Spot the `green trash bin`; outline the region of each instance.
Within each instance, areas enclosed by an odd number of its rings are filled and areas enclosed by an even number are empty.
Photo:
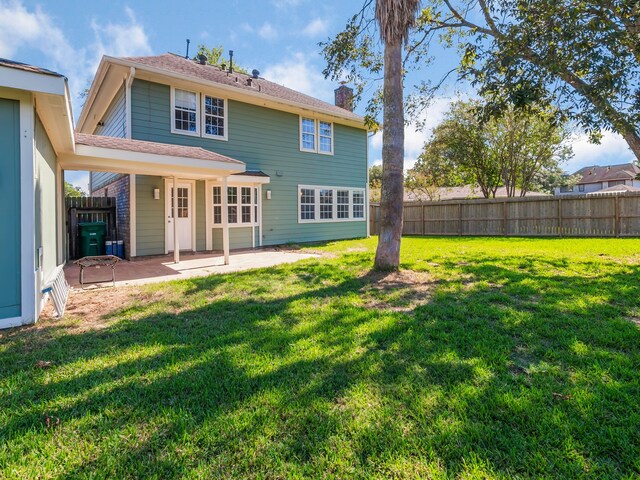
[[[105,250],[106,222],[94,222],[92,223],[79,223],[78,225],[80,240],[80,253],[82,257],[90,256],[105,255]]]

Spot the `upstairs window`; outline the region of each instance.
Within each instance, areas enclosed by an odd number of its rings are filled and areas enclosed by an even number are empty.
[[[315,152],[316,150],[316,144],[315,123],[315,119],[303,118],[301,120],[301,150]]]
[[[319,153],[325,153],[329,154],[333,153],[333,137],[332,130],[333,132],[333,127],[332,123],[320,121],[318,122],[319,130]]]
[[[333,123],[305,117],[300,117],[300,150],[306,152],[318,153],[332,155],[333,153]]]
[[[203,100],[203,136],[221,139],[226,139],[226,103],[224,99],[204,95]]]
[[[198,94],[195,92],[177,89],[173,89],[172,104],[173,111],[172,132],[194,135],[199,135],[198,108]]]

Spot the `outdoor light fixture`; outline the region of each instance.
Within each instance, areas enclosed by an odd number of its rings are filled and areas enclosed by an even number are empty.
[[[271,200],[271,190],[266,190],[266,198],[269,200]]]
[[[160,189],[158,188],[154,188],[153,193],[153,197],[155,200],[159,200],[160,198]]]

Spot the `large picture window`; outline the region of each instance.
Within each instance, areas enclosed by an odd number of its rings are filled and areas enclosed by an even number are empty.
[[[298,189],[299,200],[298,217],[299,223],[322,222],[359,221],[365,220],[365,190],[357,188],[314,186],[301,185]]]
[[[258,213],[258,189],[250,186],[227,186],[227,193],[228,224],[231,226],[250,226],[259,224]],[[213,221],[214,225],[220,225],[223,223],[222,212],[223,206],[222,204],[222,186],[213,186]]]
[[[300,151],[333,155],[333,123],[305,117],[300,117]]]

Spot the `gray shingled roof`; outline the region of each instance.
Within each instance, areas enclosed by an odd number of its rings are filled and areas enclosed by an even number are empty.
[[[124,60],[144,66],[162,69],[171,72],[237,88],[244,91],[264,94],[277,99],[300,104],[330,112],[347,119],[363,122],[363,118],[354,113],[262,78],[254,79],[250,75],[234,72],[230,74],[216,66],[202,65],[195,61],[170,53],[156,56],[136,57],[125,57]],[[248,85],[247,79],[251,79],[251,85]]]
[[[21,70],[29,72],[50,75],[65,78],[65,76],[56,72],[39,67],[7,59],[0,58],[0,67],[6,67]]]
[[[630,163],[622,164],[606,166],[593,166],[585,167],[577,171],[575,174],[581,176],[580,180],[577,182],[578,184],[597,183],[604,181],[625,180],[635,179],[640,173],[640,168],[634,164]]]
[[[75,136],[76,144],[102,148],[123,150],[132,152],[161,155],[180,157],[222,162],[233,164],[244,165],[244,162],[197,147],[193,147],[128,139],[87,134],[76,132]]]

